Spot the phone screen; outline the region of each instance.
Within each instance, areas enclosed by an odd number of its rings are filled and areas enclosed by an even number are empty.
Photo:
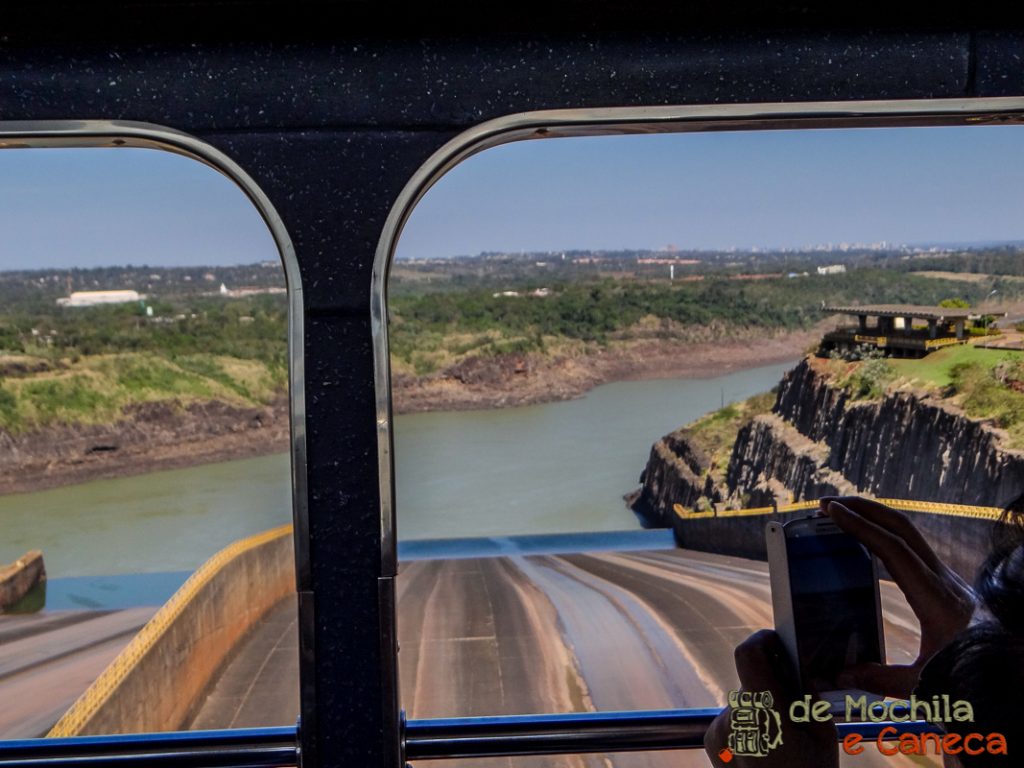
[[[801,678],[806,688],[819,692],[837,689],[836,676],[845,668],[861,662],[880,662],[878,616],[875,600],[876,590],[871,556],[857,540],[845,534],[809,535],[787,536],[786,543]]]

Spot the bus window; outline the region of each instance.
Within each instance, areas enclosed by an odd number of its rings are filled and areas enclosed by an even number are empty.
[[[402,233],[390,274],[388,302],[399,557],[398,608],[402,702],[409,718],[722,706],[737,684],[731,649],[750,633],[773,623],[764,551],[764,523],[808,514],[822,494],[863,494],[892,500],[918,523],[937,551],[968,578],[983,556],[998,508],[1020,493],[1022,473],[984,470],[1013,460],[1023,438],[1024,261],[1016,195],[1024,180],[1004,163],[1024,137],[1016,127],[977,127],[758,131],[573,138],[512,143],[480,152],[442,176],[415,207]],[[898,589],[883,581],[888,656],[893,663],[916,658],[917,623]],[[961,455],[967,432],[986,455],[984,461]]]
[[[129,147],[0,150],[0,221],[5,235],[0,260],[0,599],[0,739],[294,724],[298,713],[298,651],[289,462],[288,299],[278,246],[253,204],[231,180],[207,165],[174,153]]]

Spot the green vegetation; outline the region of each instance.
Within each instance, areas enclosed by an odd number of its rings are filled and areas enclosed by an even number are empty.
[[[952,368],[950,393],[955,396],[970,417],[990,420],[997,427],[1007,430],[1011,447],[1024,448],[1024,359],[1019,354],[1011,358],[1006,358],[991,366],[973,362],[960,363]]]
[[[846,389],[854,399],[878,399],[884,395],[889,385],[897,376],[898,372],[891,359],[886,356],[882,350],[871,346],[863,345],[845,355],[834,351],[830,354],[833,377],[837,385]]]
[[[1008,447],[1024,449],[1024,352],[983,349],[967,344],[936,351],[921,359],[874,358],[852,363],[836,360],[829,362],[834,383],[848,388],[853,396],[859,398],[877,398],[893,387],[905,384],[929,390],[959,406],[971,418],[987,420],[1008,433]]]
[[[18,420],[17,412],[18,410],[18,399],[15,394],[5,387],[1,378],[0,380],[0,424],[15,424]]]
[[[775,401],[775,392],[766,392],[727,406],[704,416],[684,428],[691,443],[701,449],[709,458],[711,467],[710,472],[715,483],[724,482],[724,476],[739,430],[756,416],[770,411]]]
[[[66,362],[52,370],[19,378],[6,378],[0,388],[0,426],[13,434],[53,424],[70,424],[109,423],[123,416],[125,407],[141,402],[174,400],[183,405],[193,401],[216,399],[241,406],[252,406],[271,402],[281,390],[282,383],[277,371],[262,361],[216,356],[196,356],[177,360],[151,353],[127,353],[120,355],[82,356],[76,363]]]
[[[821,303],[977,304],[987,298],[997,283],[1000,300],[1024,295],[1024,279],[997,278],[1021,259],[1000,251],[914,258],[865,252],[848,255],[846,273],[817,275],[813,266],[839,258],[833,254],[694,254],[696,262],[679,267],[672,282],[663,263],[640,265],[637,254],[540,254],[516,258],[501,255],[395,266],[390,287],[389,329],[393,369],[398,375],[427,376],[473,357],[520,356],[577,357],[611,346],[654,340],[685,344],[760,338],[780,332],[807,330],[825,321]],[[117,418],[128,404],[163,399],[190,400],[216,398],[239,403],[265,403],[283,391],[287,382],[287,303],[283,294],[251,293],[236,298],[219,295],[218,285],[252,285],[261,290],[281,284],[277,265],[251,265],[214,270],[130,268],[0,273],[0,427],[17,432],[52,423],[103,421]],[[877,397],[891,384],[913,378],[940,389],[954,385],[954,367],[988,352],[967,346],[944,350],[921,360],[867,360],[856,366],[841,362],[844,382],[857,397]],[[750,403],[733,406],[692,426],[713,455],[752,412]],[[61,309],[55,299],[71,290],[97,290],[129,287],[148,295],[141,303]],[[979,275],[977,280],[954,279],[958,271]],[[978,394],[976,409],[995,409]],[[912,273],[925,269],[937,270],[931,277]],[[964,388],[971,377],[958,374]]]
[[[91,420],[94,415],[109,410],[110,395],[93,386],[86,376],[75,374],[64,377],[28,381],[18,389],[19,400],[25,400],[34,412],[30,417],[33,424],[47,424],[56,421],[72,421]]]
[[[894,265],[896,269],[911,271],[940,271],[961,273],[967,275],[982,275],[996,278],[1012,276],[1024,276],[1024,264],[1020,257],[1020,248],[1013,246],[1004,246],[991,248],[964,251],[955,253],[928,255],[923,254]]]
[[[8,308],[0,314],[0,350],[7,354],[24,354],[55,361],[80,355],[90,356],[130,351],[174,355],[210,354],[260,360],[272,366],[286,366],[286,304],[283,296],[268,295],[233,300],[199,297],[172,305],[163,312],[148,318],[145,308],[135,303],[81,308],[50,308],[29,312]]]
[[[540,284],[534,276],[511,285],[517,295],[503,295],[492,286],[457,287],[449,283],[443,292],[438,281],[429,293],[395,290],[391,304],[391,352],[396,371],[424,375],[443,368],[466,355],[555,353],[569,349],[578,351],[640,338],[656,338],[688,342],[720,340],[787,330],[805,330],[824,319],[820,311],[821,303],[908,303],[933,305],[958,293],[975,302],[987,295],[984,287],[907,274],[894,281],[892,270],[862,269],[838,275],[739,279],[734,275],[712,274],[690,281],[648,280],[604,277]],[[543,297],[531,293],[541,287],[548,289]]]
[[[76,287],[132,286],[147,289],[140,279],[158,280],[162,287],[174,286],[173,292],[134,303],[75,308],[57,306],[55,298],[65,293],[65,277],[49,273],[0,273],[0,293],[6,301],[0,307],[0,428],[16,433],[60,423],[107,423],[123,416],[126,405],[158,400],[174,400],[183,405],[198,400],[216,399],[239,405],[265,404],[275,399],[287,386],[287,301],[281,293],[254,293],[237,298],[221,296],[211,289],[219,285],[200,270],[107,269],[72,272]],[[265,288],[280,280],[280,272],[254,265],[229,269]]]
[[[970,304],[966,300],[959,298],[947,298],[939,302],[937,306],[947,308],[969,308]]]
[[[939,390],[949,387],[953,382],[953,368],[967,364],[976,365],[986,369],[992,368],[1014,352],[1002,352],[980,348],[969,344],[948,347],[935,351],[920,359],[901,359],[893,358],[889,360],[895,371],[897,376],[907,380],[912,380]]]

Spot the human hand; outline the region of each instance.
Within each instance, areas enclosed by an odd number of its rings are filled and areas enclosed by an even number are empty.
[[[842,529],[855,537],[882,562],[906,598],[921,625],[921,643],[917,659],[911,665],[860,664],[843,672],[838,679],[839,685],[906,699],[916,687],[921,670],[927,661],[969,624],[976,602],[973,590],[958,574],[941,561],[907,516],[878,502],[859,497],[824,497],[820,502],[822,510]]]
[[[713,766],[720,768],[838,768],[838,748],[836,728],[831,719],[825,722],[794,723],[789,716],[790,705],[800,694],[790,660],[778,635],[773,630],[761,630],[752,635],[735,649],[735,660],[742,693],[771,693],[771,709],[778,711],[782,740],[762,756],[745,756],[737,750],[729,750],[729,735],[734,731],[732,707],[726,707],[710,725],[705,735],[704,746]]]

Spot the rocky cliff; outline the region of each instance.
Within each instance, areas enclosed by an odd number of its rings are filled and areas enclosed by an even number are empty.
[[[634,508],[642,510],[658,524],[663,523],[664,514],[671,511],[672,505],[676,503],[691,509],[700,506],[702,497],[708,503],[722,502],[720,490],[710,473],[711,467],[709,457],[695,444],[686,428],[663,437],[653,445],[646,469],[641,477],[642,488],[639,497],[631,498]]]
[[[1001,432],[984,422],[968,418],[946,399],[921,392],[897,391],[877,400],[853,401],[845,390],[830,383],[822,361],[808,357],[785,375],[770,413],[754,416],[739,429],[723,480],[714,480],[707,464],[701,462],[684,428],[659,440],[652,449],[635,506],[658,523],[667,524],[674,503],[689,508],[716,503],[736,508],[788,503],[830,494],[864,493],[882,497],[1001,507],[1024,492],[1024,452],[1005,449]]]

